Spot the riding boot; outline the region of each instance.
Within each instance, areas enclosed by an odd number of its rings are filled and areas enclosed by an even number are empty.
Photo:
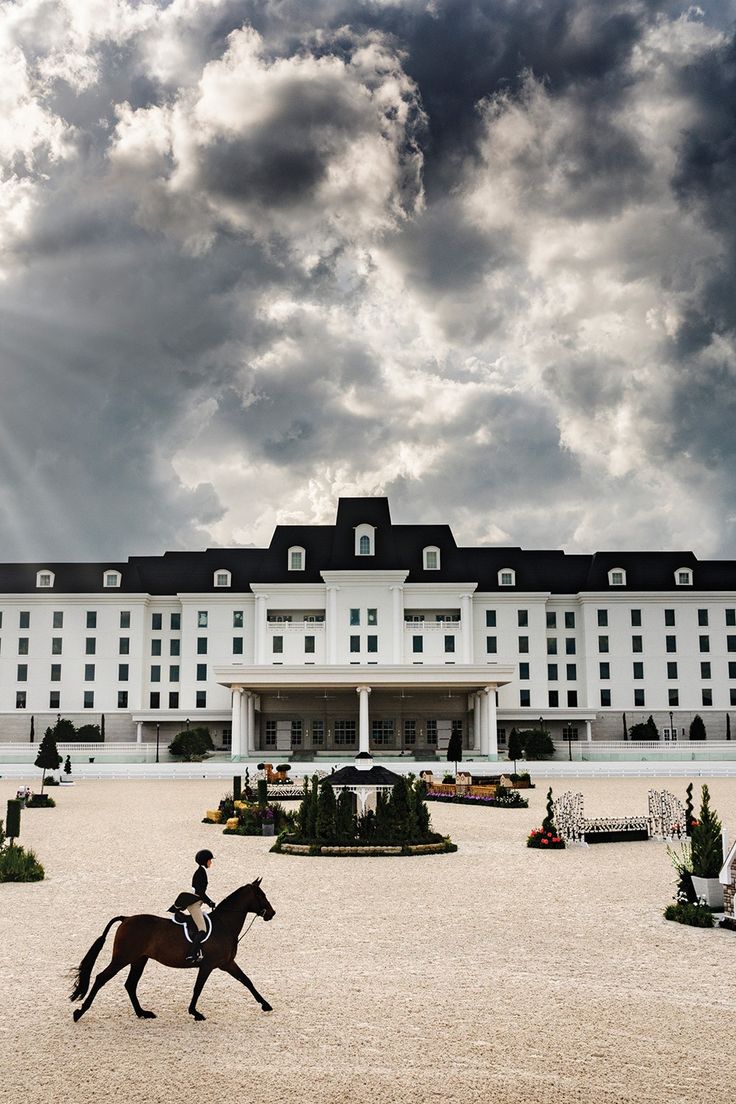
[[[193,937],[193,941],[185,961],[195,962],[199,962],[202,960],[203,956],[201,945],[206,936],[206,932],[197,931]]]

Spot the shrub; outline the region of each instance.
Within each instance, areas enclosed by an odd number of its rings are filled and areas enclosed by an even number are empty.
[[[543,828],[540,828],[532,830],[527,839],[526,843],[527,847],[548,850],[565,848],[565,841],[553,831],[545,832]]]
[[[508,754],[510,759],[516,759],[521,758],[523,753],[527,759],[533,760],[548,758],[554,754],[554,745],[548,731],[540,728],[512,732],[509,742],[509,750]],[[518,750],[519,755],[512,755],[512,750]]]
[[[45,876],[44,868],[39,862],[33,850],[27,850],[17,845],[12,847],[7,847],[0,851],[0,882],[26,882],[43,880]]]
[[[706,740],[706,731],[704,723],[700,715],[696,715],[693,719],[689,727],[689,739],[692,741],[702,741]]]
[[[102,742],[102,736],[99,724],[86,724],[77,729],[75,739],[82,743],[95,743]]]
[[[39,794],[32,794],[27,807],[50,807],[52,808],[57,806],[53,798],[46,794],[41,793]]]
[[[722,826],[717,814],[710,806],[710,796],[708,787],[705,783],[702,787],[702,794],[699,821],[693,825],[691,836],[692,872],[695,876],[705,878],[717,878],[723,865]]]
[[[169,753],[175,757],[181,757],[185,762],[190,762],[194,759],[205,755],[209,751],[214,750],[214,746],[208,727],[195,727],[188,730],[180,731],[174,738],[168,746]]]
[[[687,925],[705,928],[712,928],[714,924],[713,915],[707,907],[697,903],[680,902],[666,906],[664,912],[665,919]]]
[[[454,774],[447,773],[443,776],[442,783],[445,784],[454,784],[455,780]]]

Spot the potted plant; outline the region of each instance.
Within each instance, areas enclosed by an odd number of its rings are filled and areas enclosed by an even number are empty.
[[[261,819],[262,835],[265,836],[272,836],[275,834],[274,815],[273,809],[269,806],[268,806],[263,810]]]
[[[719,880],[720,871],[723,864],[722,825],[716,813],[710,806],[710,798],[708,786],[704,783],[702,790],[700,813],[699,819],[693,823],[691,837],[692,875],[693,886],[699,900],[703,900],[710,908],[718,910],[724,907],[723,888]]]

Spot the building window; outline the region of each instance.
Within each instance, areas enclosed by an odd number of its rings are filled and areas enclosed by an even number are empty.
[[[30,628],[30,611],[19,611],[19,629],[26,629]]]
[[[168,705],[169,709],[179,709],[179,691],[170,691],[168,695]]]
[[[558,681],[558,666],[555,662],[555,664],[547,664],[547,673],[548,681]]]
[[[607,662],[600,662],[599,665],[599,675],[600,679],[605,680],[610,679],[610,664]]]
[[[169,681],[173,683],[179,682],[180,676],[180,669],[179,665],[169,665]]]
[[[611,693],[610,689],[606,688],[602,688],[600,691],[600,701],[601,707],[610,707],[611,703]]]
[[[232,651],[234,655],[243,655],[243,637],[234,637],[232,641]]]
[[[315,654],[315,640],[316,638],[312,635],[306,635],[304,639],[305,649],[305,654]],[[371,639],[369,636],[369,641]]]
[[[355,554],[358,556],[369,556],[374,554],[374,543],[375,527],[369,524],[365,523],[356,527],[355,532]]]
[[[455,637],[452,635],[445,635],[444,640],[444,647],[445,653],[455,653]]]
[[[497,636],[486,636],[486,652],[489,654],[497,654]]]
[[[291,722],[290,737],[291,735],[291,747],[298,747],[302,745],[303,735],[303,723],[301,719],[293,719]]]
[[[597,623],[599,627],[608,627],[608,609],[597,609]]]
[[[570,611],[564,613],[564,625],[565,629],[575,629],[575,613]]]
[[[119,627],[122,629],[130,629],[130,611],[120,611]]]
[[[423,637],[416,635],[412,637],[412,652],[415,654],[419,654],[423,652]],[[358,639],[356,638],[350,638],[353,639]],[[352,645],[351,648],[352,651]]]
[[[728,662],[728,677],[731,679],[736,679],[736,663],[732,662]]]
[[[577,681],[577,671],[576,664],[566,664],[566,676],[568,681]]]
[[[645,707],[645,693],[644,689],[634,689],[634,707]]]
[[[27,664],[17,664],[17,682],[24,682],[28,680],[28,668]]]
[[[334,732],[334,741],[336,746],[353,745],[356,741],[356,720],[351,720],[340,719],[335,721]]]
[[[172,612],[170,615],[170,627],[171,631],[180,631],[181,627],[181,614],[177,612]]]
[[[548,690],[548,706],[554,708],[559,706],[559,694],[558,690]]]
[[[644,666],[642,662],[633,662],[633,678],[636,680],[640,680],[644,678]]]
[[[367,608],[367,624],[370,626],[377,626],[378,622],[378,610],[375,608]]]
[[[170,656],[180,656],[181,641],[178,639],[170,639],[170,648],[169,652]]]
[[[549,629],[556,629],[557,619],[556,612],[552,611],[548,611],[546,614],[546,627]]]
[[[666,666],[667,668],[667,678],[675,681],[678,677],[678,666],[677,662],[668,661]]]
[[[729,691],[730,697],[730,705],[732,706],[736,705],[736,688],[731,687]]]
[[[665,626],[670,627],[675,627],[675,609],[664,609],[664,620]]]
[[[29,655],[29,638],[23,637],[18,639],[18,655]]]
[[[427,746],[436,746],[438,742],[437,723],[437,719],[428,719],[426,725],[426,740]]]
[[[129,664],[118,664],[118,681],[128,681],[129,677]]]
[[[305,570],[305,552],[304,548],[298,546],[294,546],[288,549],[288,570],[293,571],[301,571]]]
[[[128,705],[128,692],[124,690],[120,690],[117,694],[117,708],[122,709],[127,709]]]
[[[529,622],[528,619],[528,610],[521,609],[517,611],[517,622],[519,627],[528,627]]]
[[[632,636],[631,640],[632,642],[632,653],[641,653],[643,650],[643,638],[640,636]]]
[[[85,690],[83,694],[83,708],[88,709],[94,709],[94,691],[90,690]]]
[[[151,691],[149,695],[149,707],[152,709],[160,709],[160,691]]]
[[[572,708],[576,708],[578,704],[578,694],[577,690],[573,689],[568,689],[567,694],[567,707]]]
[[[486,627],[496,627],[496,611],[491,609],[486,609]]]
[[[52,615],[52,629],[59,629],[63,628],[64,615],[62,611],[54,611]]]
[[[622,586],[626,584],[626,572],[620,568],[613,568],[608,573],[608,577],[609,585],[614,586]]]
[[[679,706],[679,692],[677,688],[668,688],[668,706]]]
[[[706,680],[711,680],[711,663],[708,661],[703,661],[700,665],[700,675],[701,679]]]
[[[161,682],[161,665],[151,665],[150,672],[150,682]]]
[[[195,700],[195,708],[206,708],[207,700],[207,692],[204,690],[197,690]]]
[[[85,664],[84,669],[84,681],[89,682],[95,680],[95,664]]]
[[[229,588],[231,585],[231,574],[229,570],[219,570],[214,573],[213,581],[215,588]]]
[[[386,718],[374,718],[371,723],[371,740],[374,745],[381,745],[385,746],[393,744],[393,720]]]
[[[530,666],[528,662],[520,662],[519,665],[519,680],[530,680]]]
[[[428,547],[423,550],[424,568],[426,570],[440,570],[440,550],[436,547]]]
[[[698,621],[698,626],[704,627],[708,626],[709,622],[709,613],[708,609],[698,609],[697,613]]]
[[[548,655],[557,655],[557,638],[547,638],[546,643],[546,650]]]
[[[156,638],[151,640],[151,654],[154,656],[160,656],[162,653],[162,643],[161,638]]]
[[[50,668],[50,681],[55,682],[61,682],[61,664],[52,664]]]
[[[275,654],[283,654],[283,636],[274,636],[272,640],[272,652]]]
[[[265,720],[264,739],[264,746],[267,748],[276,748],[277,736],[276,720]]]
[[[204,628],[208,627],[208,611],[198,611],[197,616],[197,628]]]
[[[349,615],[349,624],[352,626],[360,626],[360,609],[351,608]]]
[[[687,568],[681,568],[676,571],[675,574],[676,585],[681,586],[688,586],[692,585],[693,579],[692,574],[692,570]]]
[[[701,692],[702,696],[702,706],[713,706],[713,693],[711,688],[702,688]]]
[[[726,626],[736,626],[736,609],[725,609],[725,622]]]
[[[26,696],[27,692],[24,690],[20,691],[16,691],[16,709],[26,709]]]
[[[120,572],[112,570],[103,572],[103,584],[104,588],[119,588],[121,584],[121,576]]]
[[[666,652],[673,653],[677,651],[676,636],[672,635],[667,635],[665,639]]]
[[[36,584],[37,588],[46,588],[44,589],[52,588],[54,583],[54,573],[47,570],[43,570],[36,573]]]
[[[130,651],[130,641],[128,637],[119,638],[119,655],[128,655]]]
[[[62,655],[62,638],[58,637],[54,637],[51,641],[51,655]]]
[[[699,635],[699,649],[701,653],[708,653],[710,650],[709,635]]]
[[[96,638],[86,638],[85,645],[85,654],[90,655],[96,654]]]
[[[315,747],[320,747],[324,745],[324,731],[325,733],[324,722],[322,719],[316,719],[312,721],[311,731],[312,745]]]
[[[530,707],[530,690],[526,689],[521,689],[519,693],[520,695],[520,707]]]
[[[416,746],[417,726],[416,719],[403,719],[403,741],[405,746]]]
[[[527,654],[529,651],[529,640],[528,636],[518,636],[518,652],[521,654]]]
[[[501,569],[498,573],[498,582],[500,586],[515,586],[515,570],[506,568],[508,569]]]
[[[52,690],[49,694],[49,709],[60,709],[60,691],[56,690]]]
[[[86,616],[86,629],[97,629],[97,615],[96,611],[87,611]]]
[[[630,611],[631,625],[633,627],[641,627],[642,623],[642,614],[640,609],[633,609]]]
[[[367,635],[367,653],[378,653],[378,639],[377,635]]]
[[[576,642],[575,638],[569,638],[569,637],[565,639],[565,651],[567,655],[572,655],[576,654]]]
[[[207,654],[208,648],[208,642],[207,638],[198,637],[197,640],[197,649],[196,647],[197,654],[202,655]]]
[[[151,621],[151,625],[152,631],[162,631],[162,613],[152,613]]]
[[[575,726],[567,725],[562,728],[562,737],[565,742],[574,742],[579,740],[579,729]]]
[[[736,652],[736,635],[727,635],[727,651],[730,653]]]

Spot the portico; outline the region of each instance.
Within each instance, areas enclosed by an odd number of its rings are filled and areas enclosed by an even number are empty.
[[[293,750],[352,755],[356,752],[408,753],[426,747],[443,752],[453,731],[461,732],[465,748],[490,759],[497,758],[497,690],[513,679],[516,669],[510,665],[380,665],[244,666],[217,666],[214,673],[217,681],[232,693],[232,758],[250,757],[270,749],[287,754]]]

